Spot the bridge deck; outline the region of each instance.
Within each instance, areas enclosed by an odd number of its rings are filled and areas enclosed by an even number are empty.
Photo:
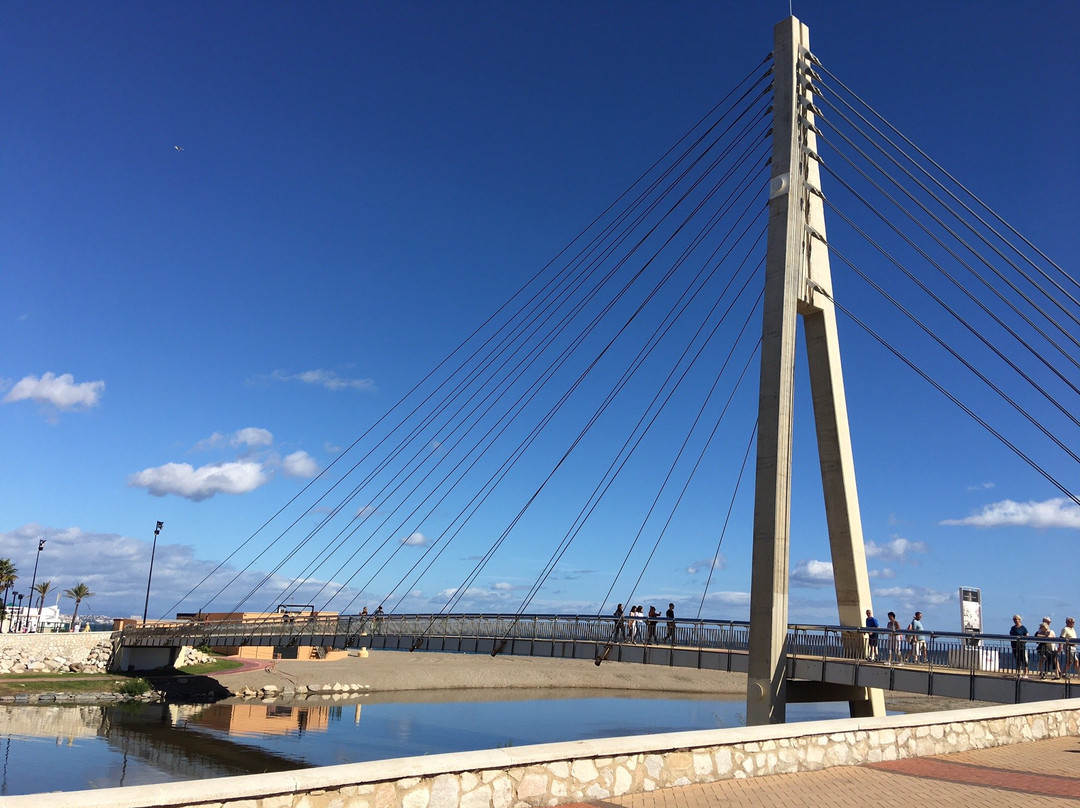
[[[380,617],[270,619],[126,629],[120,639],[124,647],[159,648],[184,646],[272,646],[283,649],[300,645],[351,648],[536,656],[618,662],[741,672],[747,672],[748,623],[733,621],[675,621],[659,620],[651,629],[641,620],[635,642],[626,624],[618,627],[612,618],[551,615],[397,615]],[[919,640],[925,645],[925,662],[902,662],[912,649],[911,638],[878,631],[881,659],[873,658],[867,630],[841,627],[793,625],[789,627],[787,677],[794,682],[816,682],[1003,703],[1029,702],[1080,696],[1080,677],[1040,678],[1020,671],[1013,637],[926,632]],[[1031,652],[1039,643],[1030,638],[1021,650],[1034,664],[1039,657]],[[1074,652],[1076,648],[1058,649],[1058,655]],[[890,648],[895,661],[886,660]]]

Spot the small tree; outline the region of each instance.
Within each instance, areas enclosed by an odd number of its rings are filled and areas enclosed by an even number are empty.
[[[75,606],[72,617],[71,626],[71,630],[74,631],[80,604],[82,600],[95,595],[88,587],[85,583],[80,582],[74,587],[63,592],[64,596],[75,600]]]
[[[38,621],[37,630],[41,631],[41,616],[46,595],[52,590],[52,585],[51,581],[43,581],[33,587],[34,592],[38,593],[39,597],[38,602],[38,609],[37,613]]]
[[[7,597],[18,578],[18,571],[9,558],[0,559],[0,622],[6,616],[7,608]]]

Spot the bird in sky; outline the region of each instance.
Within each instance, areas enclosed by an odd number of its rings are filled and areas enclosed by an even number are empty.
[[[184,150],[183,147],[182,147],[178,145],[174,145],[174,149],[177,151],[182,151]]]

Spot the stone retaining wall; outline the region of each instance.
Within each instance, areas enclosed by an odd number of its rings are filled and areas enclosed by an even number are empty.
[[[68,632],[52,633],[0,634],[0,674],[31,672],[94,673],[109,673],[119,637],[119,632]],[[215,658],[192,647],[181,647],[174,666],[183,667],[212,662]]]
[[[113,632],[70,632],[57,633],[0,634],[0,674],[27,672],[71,672],[106,673],[113,654]]]
[[[998,706],[946,712],[729,729],[550,744],[332,766],[297,771],[78,792],[58,792],[47,795],[50,808],[344,808],[519,808],[595,800],[675,786],[979,749],[1080,733],[1080,703],[1067,700],[1034,704]],[[41,794],[3,798],[4,808],[39,808]]]

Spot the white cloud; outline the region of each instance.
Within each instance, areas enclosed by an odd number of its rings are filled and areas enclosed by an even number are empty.
[[[991,482],[985,482],[967,487],[967,491],[981,491],[991,489],[995,487],[995,483]]]
[[[865,546],[866,558],[871,559],[878,558],[893,561],[903,562],[907,560],[908,552],[925,553],[926,549],[925,543],[918,541],[912,541],[899,537],[895,537],[891,540],[880,545],[872,541],[866,542]]]
[[[586,569],[581,569],[571,568],[567,569],[556,567],[549,576],[550,579],[556,581],[562,580],[569,581],[575,581],[585,576],[594,574],[596,570]]]
[[[205,451],[223,445],[227,441],[227,437],[224,433],[218,432],[214,432],[211,436],[196,443],[194,447],[195,451]]]
[[[896,577],[896,572],[889,568],[883,568],[879,570],[869,570],[868,575],[870,579],[892,579]]]
[[[428,540],[426,536],[418,531],[408,536],[401,538],[401,544],[408,546],[425,546],[428,544]]]
[[[70,613],[75,601],[62,596],[63,591],[83,582],[96,594],[83,602],[79,613],[115,616],[142,615],[152,544],[151,522],[147,527],[147,539],[126,537],[118,534],[86,531],[76,527],[60,528],[31,524],[0,534],[0,557],[9,557],[20,572],[16,589],[25,591],[29,585],[39,539],[46,539],[46,545],[40,556],[37,581],[52,581],[63,612]],[[201,599],[229,584],[224,598],[252,590],[266,579],[266,571],[251,569],[244,571],[225,565],[215,570],[216,562],[198,558],[190,545],[169,542],[171,526],[167,523],[158,540],[154,561],[149,618],[172,617],[175,611],[192,611],[208,606],[210,611],[231,609],[236,603],[229,601],[209,605]],[[291,580],[274,574],[249,606],[253,611],[274,607],[279,600],[274,599],[290,587]],[[290,602],[314,602],[315,593],[324,582],[313,580],[306,583]],[[357,594],[357,590],[346,587],[338,599],[340,609]],[[208,579],[188,603],[180,602],[194,585],[209,575]],[[45,602],[50,605],[56,602],[54,593]]]
[[[710,558],[699,560],[693,562],[685,568],[686,573],[692,575],[709,570],[710,568],[714,570],[720,570],[726,568],[726,558],[721,554],[717,554],[716,558]]]
[[[96,381],[75,383],[73,375],[69,373],[58,375],[47,371],[39,378],[30,374],[17,382],[3,399],[4,403],[11,403],[28,400],[41,404],[50,405],[60,410],[86,409],[97,405],[105,388],[105,381]]]
[[[286,456],[281,463],[282,473],[288,477],[308,479],[315,477],[319,472],[319,467],[315,460],[305,451],[296,451]]]
[[[499,582],[494,584],[492,588],[497,591],[510,591],[513,587],[510,583],[506,582]]]
[[[946,593],[923,587],[909,587],[892,587],[873,590],[874,598],[888,599],[894,601],[900,601],[900,608],[891,607],[894,611],[909,610],[923,610],[930,606],[934,606],[953,601],[957,598],[957,593]]]
[[[833,585],[833,563],[817,560],[799,561],[795,568],[790,574],[791,585],[810,587],[821,587]]]
[[[234,433],[230,441],[231,445],[237,447],[243,446],[252,447],[268,446],[273,444],[273,434],[266,429],[253,427],[249,427],[238,430]]]
[[[255,427],[248,427],[229,433],[214,432],[211,436],[198,442],[194,448],[199,451],[204,451],[224,445],[235,447],[249,447],[254,448],[273,445],[273,435],[269,430]]]
[[[172,494],[196,501],[207,499],[219,493],[236,494],[247,493],[265,484],[270,479],[262,464],[254,461],[233,461],[194,468],[188,463],[170,463],[154,468],[149,468],[131,475],[128,481],[129,487],[146,488],[150,494],[161,497]]]
[[[443,600],[447,600],[458,597],[460,592],[460,599],[455,608],[462,608],[467,609],[471,605],[488,602],[498,596],[490,590],[480,587],[471,586],[463,591],[458,587],[454,587],[443,589],[437,593],[436,598]]]
[[[750,606],[750,592],[711,592],[705,595],[705,601],[711,604],[718,604],[721,606]]]
[[[285,382],[297,381],[302,383],[320,386],[331,391],[338,391],[351,389],[369,392],[373,392],[377,389],[373,379],[353,379],[342,377],[332,370],[316,369],[293,374],[289,374],[281,370],[275,370],[270,376],[275,380]]]
[[[155,496],[176,495],[200,502],[219,493],[240,494],[247,493],[264,485],[276,474],[290,478],[309,479],[318,475],[320,469],[316,461],[306,451],[298,450],[280,458],[272,448],[274,439],[272,431],[258,427],[246,427],[230,433],[215,432],[195,445],[195,450],[204,451],[226,446],[238,450],[239,459],[207,464],[197,468],[187,463],[169,463],[134,473],[128,479],[128,486],[145,488]]]
[[[942,520],[941,524],[971,526],[987,528],[1009,526],[1018,526],[1036,528],[1080,528],[1080,506],[1065,498],[1054,498],[1041,502],[1030,501],[1023,503],[1006,500],[984,506],[980,512],[966,518]]]

